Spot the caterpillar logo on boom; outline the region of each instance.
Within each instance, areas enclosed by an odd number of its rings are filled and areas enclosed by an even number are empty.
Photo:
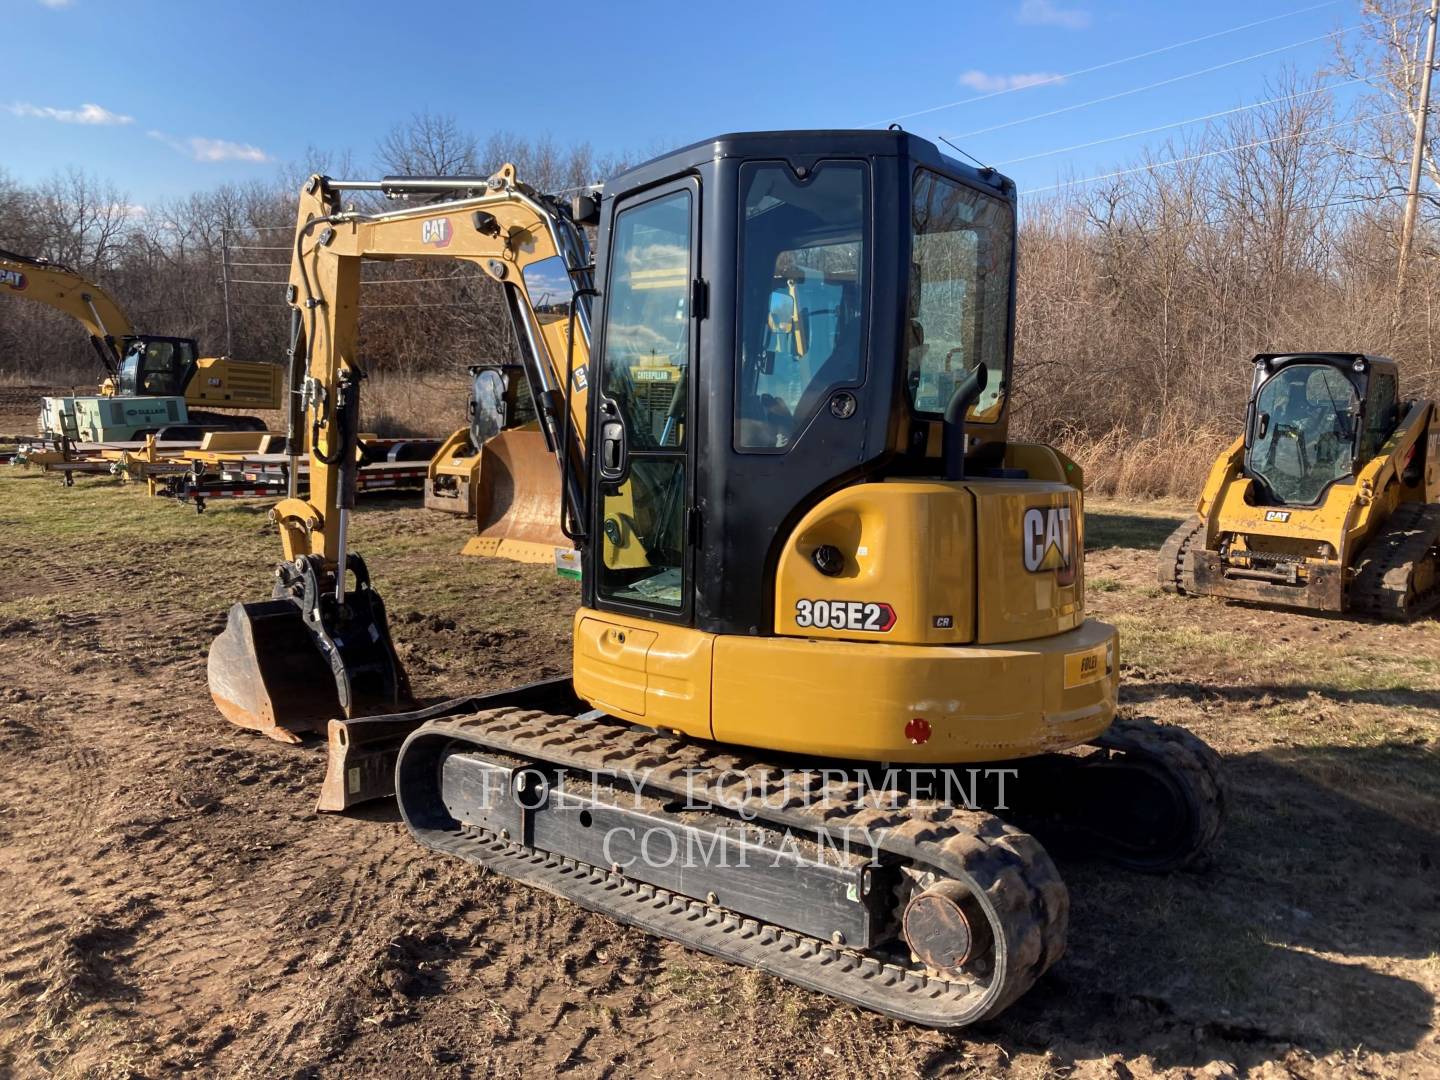
[[[27,281],[23,272],[16,270],[7,270],[0,270],[0,281],[7,286],[18,291],[23,290],[27,287]]]
[[[452,233],[451,221],[447,218],[423,220],[421,230],[423,243],[439,248],[447,247],[451,243]]]
[[[1059,584],[1073,583],[1075,575],[1074,549],[1075,545],[1073,516],[1070,507],[1032,507],[1026,510],[1022,524],[1022,553],[1026,569],[1031,572],[1056,571]]]

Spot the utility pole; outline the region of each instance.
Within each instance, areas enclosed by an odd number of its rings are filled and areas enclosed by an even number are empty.
[[[234,357],[232,333],[231,302],[230,295],[230,272],[228,234],[228,228],[222,225],[222,288],[225,323],[226,345],[226,356]],[[1432,45],[1433,43],[1433,21],[1432,23]],[[1440,4],[1440,0],[1435,1]]]
[[[1414,122],[1415,130],[1408,189],[1399,250],[1396,295],[1397,314],[1402,301],[1418,206],[1418,195],[1423,155],[1427,130],[1431,82],[1433,73],[1437,31],[1437,18],[1440,14],[1440,0],[1431,0],[1428,16],[1428,31],[1423,68],[1418,74],[1418,107]]]

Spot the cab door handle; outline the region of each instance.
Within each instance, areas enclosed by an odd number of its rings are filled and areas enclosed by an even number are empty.
[[[608,400],[602,403],[599,446],[599,473],[602,480],[611,483],[621,482],[628,472],[628,444],[624,424],[614,403]]]

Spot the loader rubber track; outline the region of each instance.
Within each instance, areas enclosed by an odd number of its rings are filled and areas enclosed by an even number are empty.
[[[932,1027],[957,1027],[993,1017],[1024,993],[1064,953],[1069,895],[1047,853],[1034,838],[986,812],[909,800],[905,795],[874,790],[817,770],[793,770],[786,788],[783,772],[772,763],[724,748],[685,740],[610,719],[578,719],[529,710],[504,708],[429,722],[410,737],[400,761],[420,741],[460,742],[472,750],[497,752],[581,774],[644,775],[644,789],[676,800],[692,799],[697,782],[716,796],[711,808],[745,815],[761,825],[840,843],[866,841],[910,870],[960,881],[980,901],[995,937],[988,971],[976,977],[954,972],[940,977],[909,957],[901,942],[867,953],[771,925],[707,902],[627,879],[621,872],[536,850],[478,827],[418,825],[408,810],[432,793],[398,791],[407,824],[421,844],[496,870],[623,922],[889,1016]],[[796,797],[796,776],[810,786],[810,797]]]
[[[1187,556],[1194,542],[1204,535],[1205,523],[1196,517],[1190,517],[1175,530],[1160,548],[1157,567],[1157,577],[1160,587],[1167,592],[1192,595],[1196,592],[1193,569],[1187,566]]]
[[[1390,621],[1404,621],[1420,617],[1440,604],[1440,561],[1436,550],[1440,540],[1440,505],[1411,503],[1398,507],[1362,554],[1350,587],[1350,607],[1356,613]],[[1428,569],[1428,583],[1417,592],[1413,586],[1417,573],[1423,576]]]
[[[1187,817],[1180,842],[1155,858],[1136,860],[1111,852],[1107,857],[1131,868],[1154,873],[1201,869],[1210,863],[1222,840],[1227,796],[1219,755],[1209,745],[1184,727],[1158,725],[1146,720],[1118,721],[1092,743],[1116,756],[1149,765],[1166,774],[1185,807]]]

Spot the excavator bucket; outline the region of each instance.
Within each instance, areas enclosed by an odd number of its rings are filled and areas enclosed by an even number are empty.
[[[561,496],[559,468],[540,431],[529,429],[513,429],[500,432],[485,442],[481,451],[476,489],[478,535],[469,539],[461,553],[465,555],[500,557],[526,562],[550,564],[555,560],[556,549],[569,549],[574,545],[561,529]]]
[[[232,722],[283,742],[298,743],[304,734],[326,732],[329,720],[395,709],[411,702],[410,685],[392,645],[380,597],[371,587],[363,560],[352,554],[349,567],[355,572],[355,587],[338,601],[320,574],[317,560],[304,559],[299,567],[284,563],[274,599],[233,605],[225,628],[212,644],[207,663],[210,693],[221,713]]]
[[[210,690],[219,711],[235,725],[259,731],[282,742],[300,743],[302,733],[323,731],[329,718],[341,714],[334,676],[304,624],[301,608],[288,598],[249,603],[237,603],[229,611],[226,628],[211,645],[207,665]]]

